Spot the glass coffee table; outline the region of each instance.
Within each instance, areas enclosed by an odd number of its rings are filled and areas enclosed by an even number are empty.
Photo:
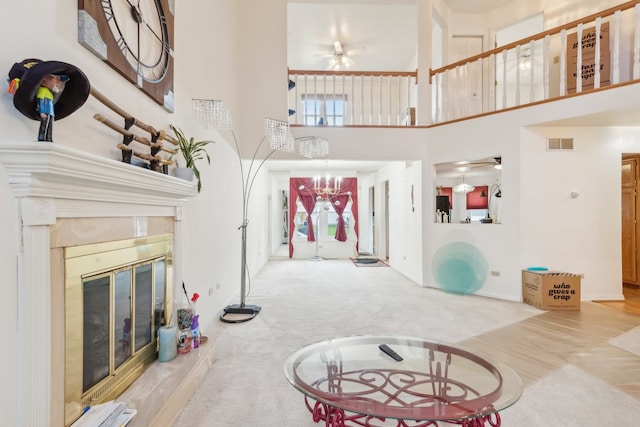
[[[408,337],[386,336],[354,336],[333,339],[312,344],[297,351],[288,357],[284,365],[285,376],[294,387],[305,395],[305,403],[315,422],[323,421],[328,427],[357,426],[376,427],[380,426],[413,427],[437,426],[439,422],[458,424],[467,427],[498,426],[502,423],[498,412],[515,403],[523,392],[522,380],[514,370],[500,361],[454,345]],[[384,344],[403,359],[397,361],[379,348]]]

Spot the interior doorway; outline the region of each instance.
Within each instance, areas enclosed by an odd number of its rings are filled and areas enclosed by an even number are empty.
[[[640,225],[638,222],[638,216],[640,212],[639,200],[638,195],[640,155],[634,154],[632,155],[623,155],[621,167],[621,230],[622,280],[623,284],[640,285],[640,280],[638,273],[640,270],[640,254],[638,250],[638,245],[640,234]]]
[[[369,196],[368,210],[369,220],[369,225],[370,247],[365,251],[375,256],[376,252],[376,237],[375,214],[375,186],[370,186],[368,190]]]
[[[379,258],[389,260],[389,197],[389,181],[385,180],[383,183],[382,193],[383,211],[382,225],[383,227],[382,233],[383,245],[383,250],[381,250],[379,254]]]

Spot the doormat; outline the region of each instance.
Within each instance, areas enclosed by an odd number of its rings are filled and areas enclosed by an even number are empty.
[[[377,258],[365,257],[361,257],[357,258],[350,258],[356,267],[388,267],[388,264]]]

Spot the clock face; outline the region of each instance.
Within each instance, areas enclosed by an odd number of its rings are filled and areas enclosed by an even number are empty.
[[[110,65],[168,110],[173,112],[173,14],[169,7],[169,0],[79,0],[79,41],[102,58]]]

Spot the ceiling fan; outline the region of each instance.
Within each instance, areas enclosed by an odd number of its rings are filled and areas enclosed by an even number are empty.
[[[493,157],[470,162],[458,163],[459,170],[468,170],[478,168],[488,167],[490,166],[496,169],[502,169],[502,161],[501,156]]]
[[[332,53],[324,55],[323,56],[331,58],[327,67],[328,70],[332,70],[337,71],[345,69],[348,69],[355,64],[355,61],[350,57],[360,52],[364,51],[364,48],[346,49],[340,41],[335,41],[333,45],[333,49]]]

